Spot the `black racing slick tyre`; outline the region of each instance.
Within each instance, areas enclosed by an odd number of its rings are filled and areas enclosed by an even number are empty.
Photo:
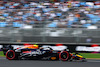
[[[7,50],[6,57],[8,60],[12,60],[16,59],[16,56],[14,51],[13,50],[9,50],[8,52]]]
[[[67,51],[63,51],[59,53],[59,59],[63,61],[68,61],[69,59],[69,53]]]

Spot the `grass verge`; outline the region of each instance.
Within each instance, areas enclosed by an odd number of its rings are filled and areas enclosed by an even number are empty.
[[[100,53],[78,53],[81,55],[86,58],[100,58]]]
[[[0,57],[5,57],[5,54],[4,56],[3,51],[0,51]]]

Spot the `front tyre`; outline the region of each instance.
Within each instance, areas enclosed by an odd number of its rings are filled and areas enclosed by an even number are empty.
[[[12,60],[16,59],[15,54],[16,53],[12,50],[8,50],[10,51],[7,51],[6,56],[7,59]]]
[[[60,52],[59,55],[59,59],[63,61],[68,61],[69,57],[69,53],[66,51],[62,51],[64,52]]]

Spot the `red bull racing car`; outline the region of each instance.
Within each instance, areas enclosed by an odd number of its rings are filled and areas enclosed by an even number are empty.
[[[25,45],[25,46],[17,48],[18,49],[8,50],[6,53],[6,58],[10,60],[17,60],[21,59],[19,60],[24,59],[35,59],[42,60],[40,59],[53,60],[57,60],[68,61],[79,60],[86,61],[86,59],[82,56],[78,54],[74,54],[69,52],[68,49],[67,50],[65,46],[51,46],[53,47],[49,46],[47,46],[43,47],[45,46],[40,47],[37,45]],[[63,50],[59,48],[65,48]]]

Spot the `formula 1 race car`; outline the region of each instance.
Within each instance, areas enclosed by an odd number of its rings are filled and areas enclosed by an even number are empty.
[[[10,60],[16,60],[21,59],[19,60],[24,59],[36,59],[41,60],[39,59],[53,60],[58,60],[67,61],[80,60],[85,61],[87,60],[83,57],[77,54],[73,54],[68,51],[68,49],[61,50],[60,51],[58,47],[61,47],[59,48],[64,47],[66,46],[57,46],[49,47],[51,46],[46,47],[48,46],[44,47],[40,47],[37,45],[25,45],[25,46],[17,48],[17,49],[12,50],[8,50],[6,53],[6,58]],[[53,48],[57,48],[59,50],[54,50]]]

